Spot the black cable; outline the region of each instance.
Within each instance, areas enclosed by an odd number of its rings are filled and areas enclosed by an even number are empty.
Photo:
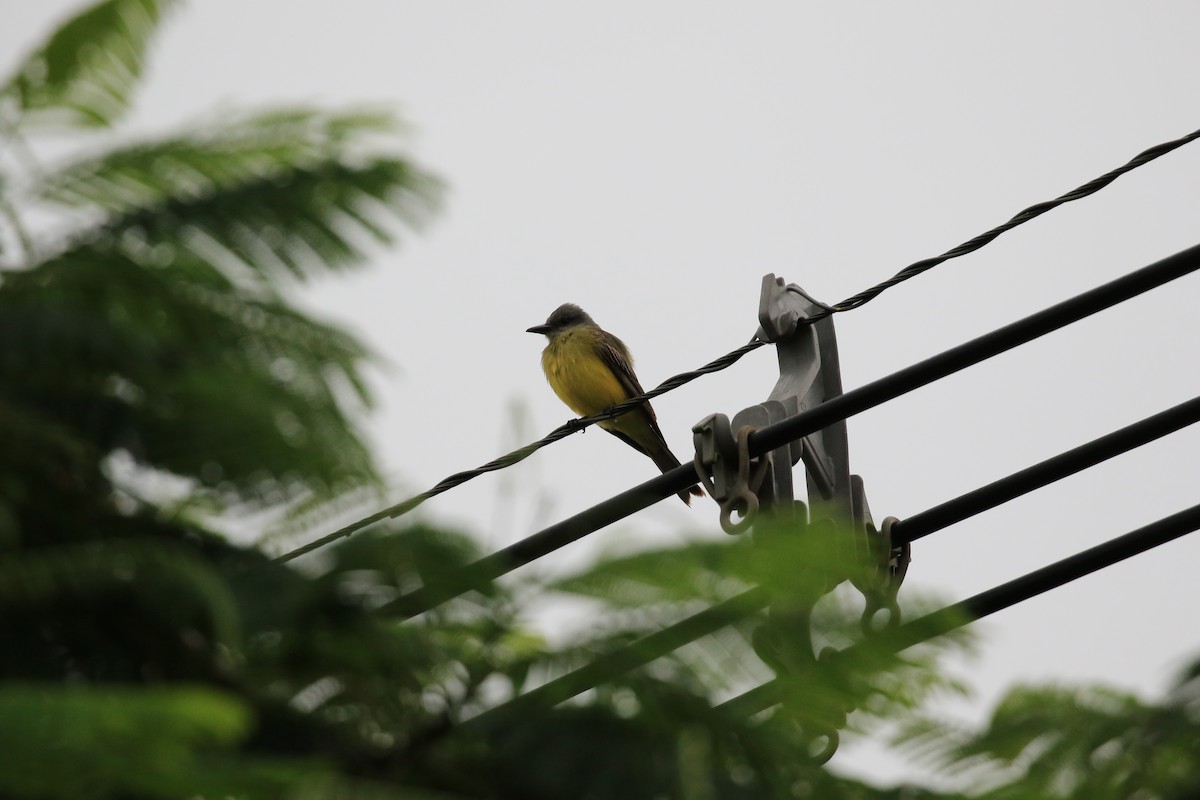
[[[749,439],[750,454],[756,456],[822,429],[830,425],[1032,340],[1200,269],[1200,244],[1192,247],[955,347],[921,362],[831,399],[809,411],[789,418],[755,432]]]
[[[1066,477],[1200,421],[1200,396],[1065,452],[922,512],[894,523],[891,529],[893,543],[897,545],[911,542]]]
[[[768,343],[764,341],[755,340],[725,355],[694,371],[677,375],[650,392],[617,405],[598,415],[571,420],[555,429],[546,436],[474,469],[460,472],[447,477],[428,490],[349,524],[332,533],[304,545],[278,557],[276,561],[285,562],[337,540],[348,536],[368,526],[386,519],[400,516],[414,509],[430,498],[456,487],[478,476],[515,465],[540,449],[579,431],[596,422],[616,416],[651,397],[655,397],[703,375],[720,371],[730,366],[746,354]]]
[[[280,556],[277,561],[286,561],[352,534],[374,523],[409,512],[428,499],[481,475],[514,465],[540,449],[600,421],[610,419],[638,407],[643,403],[682,386],[702,376],[726,369],[751,352],[767,343],[760,340],[753,341],[695,370],[675,375],[648,392],[621,402],[598,414],[569,421],[546,436],[474,469],[460,472],[445,478],[429,490],[349,524],[334,532]],[[1055,199],[1030,206],[1017,214],[1005,223],[979,235],[940,255],[913,263],[890,278],[835,305],[818,311],[800,323],[811,324],[830,315],[858,308],[893,286],[910,279],[948,260],[974,252],[1004,233],[1061,205],[1090,195],[1110,184],[1118,177],[1200,137],[1200,129],[1180,138],[1148,148],[1126,163]]]
[[[682,470],[690,470],[693,477],[688,486],[697,482],[694,466],[690,463],[622,492],[454,572],[432,577],[427,584],[382,606],[380,611],[407,617],[415,616],[476,587],[484,586],[504,574],[633,514],[677,492],[665,488],[679,481]]]
[[[901,395],[1200,269],[1200,244],[1185,250],[892,374],[835,397],[814,408],[759,430],[749,437],[750,455],[755,457]],[[579,539],[698,482],[695,464],[689,462],[632,488],[492,554],[456,572],[432,579],[427,585],[392,602],[383,608],[412,617]]]
[[[902,270],[890,279],[880,283],[838,304],[834,309],[841,311],[859,307],[894,285],[910,279],[947,260],[976,251],[1002,234],[1063,204],[1086,197],[1110,184],[1122,175],[1170,152],[1200,137],[1200,129],[1178,139],[1148,148],[1120,167],[1110,171],[1055,199],[1030,206],[1017,214],[1007,222],[964,243],[940,256],[916,262]]]
[[[886,636],[888,650],[896,652],[944,634],[977,620],[1062,586],[1075,580],[1200,529],[1200,503],[1097,546],[1056,562],[1001,585],[902,625]],[[745,715],[757,713],[780,702],[777,684],[771,681],[721,704],[722,709]],[[874,641],[850,646],[834,657],[852,657],[857,648],[881,646]]]
[[[906,624],[890,635],[883,647],[896,652],[1048,591],[1191,532],[1200,529],[1200,505],[1198,505]],[[531,705],[551,707],[636,668],[644,666],[682,646],[740,620],[766,607],[770,600],[769,591],[758,586],[612,652],[465,722],[469,727],[502,714],[520,713]],[[778,702],[776,686],[771,681],[721,705],[749,714],[758,712]],[[858,646],[881,647],[874,638],[868,645],[853,645],[834,657],[850,657]]]
[[[897,523],[892,528],[893,542],[898,544],[910,542],[1041,487],[1200,421],[1200,396],[1135,423]],[[769,603],[769,595],[763,588],[754,588],[680,621],[545,684],[481,715],[478,719],[532,703],[548,706],[557,704],[626,672],[649,663],[688,643],[761,610]]]
[[[565,701],[591,688],[608,682],[620,675],[650,663],[689,643],[749,616],[766,607],[770,600],[769,592],[760,586],[741,593],[621,648],[600,656],[586,665],[552,680],[501,705],[494,707],[471,719],[467,724],[475,724],[499,714],[517,713],[531,705],[549,707]]]

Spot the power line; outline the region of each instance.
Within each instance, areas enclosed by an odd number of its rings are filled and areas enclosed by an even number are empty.
[[[1200,244],[1192,247],[901,370],[847,392],[813,408],[757,431],[749,437],[750,456],[757,456],[1058,329],[1200,269]],[[416,615],[476,587],[480,587],[517,568],[630,515],[695,483],[698,479],[694,463],[688,463],[653,478],[452,573],[432,578],[425,586],[399,598],[382,608],[407,616]]]
[[[555,429],[546,436],[474,469],[459,472],[445,478],[433,487],[400,503],[383,509],[278,557],[276,561],[285,562],[352,534],[372,524],[410,512],[427,500],[481,475],[513,466],[543,447],[560,440],[597,422],[614,417],[645,401],[685,384],[703,375],[720,371],[730,366],[742,357],[768,342],[754,340],[696,370],[675,376],[648,393],[621,403],[600,414],[571,420]]]
[[[374,523],[408,513],[429,499],[484,474],[515,465],[540,449],[598,422],[613,418],[640,406],[645,402],[682,386],[702,376],[726,369],[751,352],[767,343],[760,340],[754,340],[695,370],[675,375],[648,392],[616,404],[596,415],[574,419],[555,429],[548,435],[474,469],[459,472],[445,478],[426,491],[360,519],[277,558],[282,563],[354,533]],[[830,307],[820,310],[800,323],[811,324],[828,316],[860,307],[891,287],[908,280],[946,261],[978,250],[1004,233],[1057,207],[1093,194],[1126,173],[1160,157],[1200,137],[1199,129],[1178,139],[1156,145],[1141,152],[1128,162],[1052,200],[1039,203],[1022,210],[1008,221],[965,242],[940,255],[913,263],[890,278]]]
[[[902,270],[893,277],[838,304],[834,309],[841,311],[859,307],[894,285],[910,279],[947,260],[976,251],[1002,234],[1059,206],[1091,195],[1110,184],[1119,177],[1182,146],[1200,138],[1200,129],[1177,139],[1156,145],[1145,150],[1123,165],[1106,173],[1055,199],[1036,204],[1020,212],[1007,222],[964,243],[940,256],[916,262]]]
[[[501,705],[492,708],[471,719],[467,724],[475,724],[498,714],[509,713],[535,705],[547,707],[555,705],[627,672],[649,663],[689,643],[739,621],[766,607],[770,601],[770,593],[761,586],[745,591],[711,607],[648,635],[633,643],[598,657],[586,665],[552,680]]]
[[[1200,504],[1091,548],[900,626],[893,632],[883,634],[891,650],[898,652],[951,631],[1016,604],[1050,591],[1092,573],[1200,529]],[[721,704],[718,708],[744,715],[752,715],[781,702],[778,682],[771,681]],[[863,644],[855,644],[833,657],[851,657]],[[878,641],[872,641],[869,646],[878,647]]]
[[[909,543],[1025,494],[1200,421],[1200,397],[1197,397],[1053,457],[927,510],[894,523],[891,529],[894,545]]]
[[[894,398],[1123,302],[1200,269],[1200,244],[1187,249],[957,346],[909,367],[833,398],[807,412],[786,419],[750,434],[749,445],[751,456],[757,456]]]
[[[284,562],[350,535],[372,524],[410,512],[427,500],[481,475],[513,466],[542,448],[584,429],[596,422],[614,417],[651,397],[655,397],[703,375],[720,371],[730,366],[746,354],[768,343],[763,341],[754,340],[696,370],[675,376],[648,393],[621,403],[600,414],[571,420],[555,429],[546,436],[474,469],[459,472],[445,478],[428,490],[349,524],[321,538],[279,556],[276,561]]]
[[[891,530],[894,544],[909,542],[930,534],[1034,490],[1181,429],[1200,420],[1200,396],[1094,440],[894,524]],[[745,591],[617,650],[603,655],[581,668],[565,674],[482,714],[471,722],[532,703],[546,706],[554,705],[636,668],[648,664],[682,646],[756,613],[770,604],[770,593],[761,586]]]

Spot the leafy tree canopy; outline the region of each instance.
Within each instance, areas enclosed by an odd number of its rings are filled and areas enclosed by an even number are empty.
[[[816,599],[855,568],[817,537],[760,525],[754,541],[695,545],[610,560],[547,586],[483,585],[410,621],[397,618],[394,600],[482,556],[471,538],[427,526],[376,526],[298,567],[273,561],[258,547],[235,546],[212,530],[222,514],[326,505],[379,482],[356,421],[371,401],[361,374],[371,352],[348,332],[295,310],[287,296],[297,281],[361,265],[370,247],[422,222],[435,207],[438,183],[401,153],[397,122],[386,112],[287,108],[228,115],[178,134],[43,163],[41,137],[52,130],[83,138],[118,124],[133,99],[153,36],[174,1],[104,0],[67,21],[17,66],[0,90],[0,796],[33,798],[320,797],[622,798],[908,798],[961,796],[912,787],[883,790],[840,777],[812,757],[814,744],[844,728],[862,732],[956,686],[932,667],[946,643],[897,653],[884,636],[862,638],[855,608]],[[908,726],[905,744],[940,768],[977,770],[986,797],[1192,797],[1198,785],[1195,670],[1160,706],[1097,690],[1022,690],[1004,703],[985,732],[964,732],[924,719]],[[554,646],[532,633],[526,619],[537,592],[566,594],[591,607],[593,624]],[[655,647],[660,630],[716,603],[732,604],[727,624],[663,655]],[[773,710],[748,716],[718,702],[772,676],[781,671]],[[816,659],[793,641],[796,625],[814,632],[843,656]],[[538,693],[563,681],[574,682],[561,698]],[[748,591],[765,602],[738,607]]]

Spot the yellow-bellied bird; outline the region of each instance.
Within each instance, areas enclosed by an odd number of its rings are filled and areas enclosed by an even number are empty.
[[[634,372],[630,352],[621,340],[602,329],[579,306],[567,303],[557,308],[544,324],[529,328],[528,332],[547,335],[549,342],[542,355],[542,366],[552,390],[571,410],[582,416],[597,414],[617,403],[644,392]],[[645,403],[613,419],[596,423],[651,459],[664,474],[681,463],[669,450],[649,402]],[[678,494],[685,503],[690,504],[690,495],[703,496],[697,485]]]

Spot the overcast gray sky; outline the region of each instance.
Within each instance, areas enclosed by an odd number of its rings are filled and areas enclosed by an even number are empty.
[[[309,308],[352,327],[397,367],[376,377],[382,408],[369,427],[400,498],[547,432],[569,417],[539,373],[540,338],[523,332],[563,301],[578,302],[631,346],[646,387],[735,348],[753,333],[760,277],[771,271],[832,303],[1110,169],[1148,146],[1200,128],[1200,62],[1195,45],[1200,5],[1190,2],[825,3],[610,2],[605,4],[363,1],[341,3],[207,0],[186,5],[166,26],[129,130],[147,133],[171,129],[221,107],[300,101],[339,106],[368,102],[396,106],[413,127],[411,154],[450,186],[444,212],[426,232],[350,279],[322,282],[303,296]],[[906,516],[1200,393],[1199,277],[1193,276],[849,421],[852,469],[863,476],[876,517]],[[1200,232],[1200,142],[1126,176],[1092,198],[1064,207],[837,318],[844,382],[849,389],[1196,243]],[[961,713],[977,715],[1002,687],[1018,680],[1101,680],[1153,694],[1198,646],[1200,535],[1164,547],[987,620],[981,655],[964,668],[981,692]],[[918,542],[906,589],[962,598],[1197,502],[1199,430],[1189,430]],[[423,506],[427,518],[460,524],[499,547],[655,474],[648,461],[609,436],[574,435],[500,477],[485,477]],[[731,414],[766,397],[776,377],[774,354],[763,348],[733,368],[655,401],[666,438],[686,460],[692,424],[715,410]],[[541,570],[561,569],[614,542],[716,534],[716,506],[667,500],[624,524],[554,556]],[[4,0],[0,36],[6,70],[76,2]],[[845,748],[834,763],[888,777],[900,768],[862,746]]]

